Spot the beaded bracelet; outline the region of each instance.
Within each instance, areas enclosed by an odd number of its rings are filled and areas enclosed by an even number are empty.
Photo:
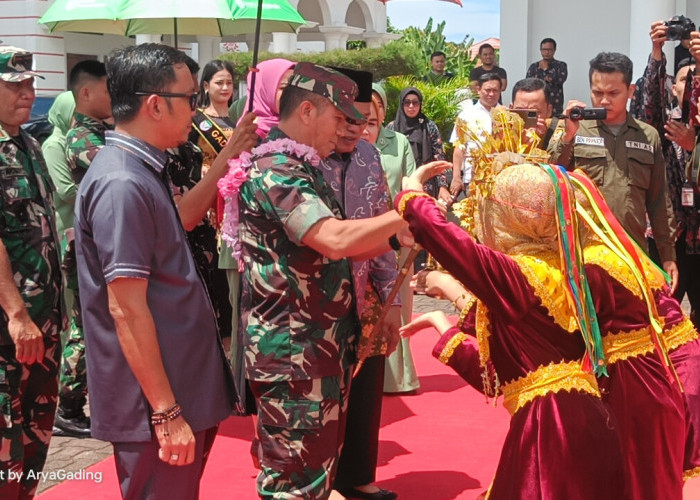
[[[154,412],[151,416],[151,424],[154,426],[163,424],[174,420],[182,414],[182,410],[181,406],[177,402],[173,406],[164,411],[160,412]]]
[[[411,200],[417,197],[422,197],[433,198],[429,194],[419,191],[412,191],[403,195],[400,200],[397,210],[399,215],[403,217],[406,208],[406,204]]]

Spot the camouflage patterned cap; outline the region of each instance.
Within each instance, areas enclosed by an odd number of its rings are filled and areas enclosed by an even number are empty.
[[[354,121],[365,122],[367,118],[354,107],[354,102],[358,94],[358,88],[353,80],[338,72],[325,67],[306,62],[299,62],[295,66],[288,85],[298,87],[322,96],[328,98],[334,106],[348,118]]]
[[[0,49],[0,79],[7,82],[20,82],[33,77],[45,78],[38,73],[32,70],[33,57],[32,53],[21,48],[10,46],[2,46]]]

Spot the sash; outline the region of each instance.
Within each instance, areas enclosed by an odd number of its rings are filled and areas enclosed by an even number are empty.
[[[220,153],[228,140],[222,128],[213,120],[206,115],[201,108],[198,108],[193,119],[194,128],[202,138],[211,148],[216,154]]]
[[[226,144],[228,139],[222,128],[216,122],[206,115],[201,108],[197,108],[193,121],[194,128],[205,142],[214,151],[217,156]],[[215,225],[218,233],[221,227],[225,207],[223,198],[217,192],[216,204],[214,209],[215,213]]]

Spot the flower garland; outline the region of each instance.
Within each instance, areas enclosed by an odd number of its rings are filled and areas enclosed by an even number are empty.
[[[228,161],[229,171],[225,176],[218,180],[217,186],[221,195],[225,202],[224,218],[222,228],[222,238],[231,250],[233,256],[239,263],[239,270],[242,264],[240,259],[241,251],[241,246],[238,235],[239,219],[239,210],[238,193],[241,185],[248,179],[248,175],[253,162],[253,157],[259,158],[271,154],[281,154],[294,157],[315,167],[319,165],[321,160],[317,152],[313,147],[302,144],[288,138],[281,138],[261,144],[250,152],[242,152],[238,158],[233,158]]]

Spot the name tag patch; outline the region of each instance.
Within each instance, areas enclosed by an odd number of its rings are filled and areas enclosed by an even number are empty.
[[[626,146],[627,148],[644,150],[649,152],[653,154],[654,152],[654,147],[651,145],[646,143],[634,141],[626,141]]]
[[[605,145],[603,137],[594,137],[580,136],[576,135],[574,143],[577,144],[588,145],[595,146],[604,147]]]

